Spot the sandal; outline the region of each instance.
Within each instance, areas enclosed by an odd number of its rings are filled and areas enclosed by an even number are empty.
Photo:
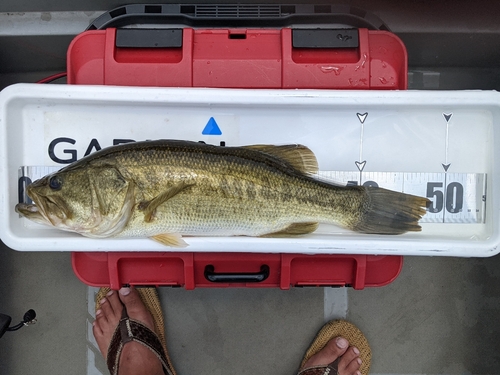
[[[338,365],[340,357],[328,365],[316,366],[303,369],[306,362],[314,355],[324,348],[327,343],[333,338],[340,336],[348,340],[350,345],[357,347],[359,349],[362,362],[359,370],[362,375],[368,375],[371,362],[371,351],[366,338],[359,329],[352,324],[344,320],[334,320],[325,324],[319,332],[311,345],[308,349],[301,363],[298,375],[338,375]]]
[[[118,366],[122,349],[127,342],[134,341],[143,345],[152,351],[160,361],[165,375],[176,375],[176,374],[166,348],[166,341],[164,333],[164,324],[162,312],[156,288],[136,288],[143,302],[153,318],[155,330],[157,334],[139,321],[129,318],[124,305],[122,316],[111,340],[106,357],[107,367],[112,375],[118,374]],[[96,311],[101,308],[99,302],[110,291],[110,287],[101,287],[96,296]]]

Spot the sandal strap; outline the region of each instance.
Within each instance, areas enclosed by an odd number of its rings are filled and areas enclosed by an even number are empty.
[[[296,375],[338,375],[338,366],[340,359],[340,357],[328,365],[315,366],[307,368],[300,370],[298,374]]]
[[[138,342],[151,350],[160,361],[165,375],[172,375],[172,372],[169,367],[163,347],[157,335],[150,329],[139,321],[129,318],[124,307],[122,314],[122,317],[114,333],[108,348],[107,359],[107,365],[111,375],[117,375],[121,353],[125,344],[132,341]]]

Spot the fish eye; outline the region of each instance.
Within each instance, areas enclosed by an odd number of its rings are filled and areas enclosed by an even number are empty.
[[[62,186],[62,179],[58,176],[52,176],[49,180],[49,187],[53,190],[60,190]]]

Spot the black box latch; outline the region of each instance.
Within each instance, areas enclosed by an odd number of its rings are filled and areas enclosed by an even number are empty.
[[[312,48],[323,49],[327,48],[331,49],[344,48],[359,48],[359,35],[357,29],[292,29],[292,42],[293,48]]]
[[[117,29],[115,44],[117,48],[178,48],[182,47],[182,36],[183,34],[182,29]]]

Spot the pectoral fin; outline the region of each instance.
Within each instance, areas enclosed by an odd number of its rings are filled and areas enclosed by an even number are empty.
[[[293,223],[284,229],[280,231],[272,233],[267,234],[260,237],[285,237],[289,236],[306,234],[314,232],[317,228],[319,224],[316,222],[309,222],[307,223]]]
[[[164,245],[170,247],[186,248],[189,245],[183,240],[181,235],[176,233],[164,233],[166,234],[161,234],[151,237],[150,238]]]
[[[193,184],[189,184],[182,182],[168,189],[151,200],[147,202],[143,202],[139,205],[139,209],[144,211],[144,218],[145,222],[151,222],[154,214],[156,210],[159,206],[175,196],[187,188],[194,185]]]

